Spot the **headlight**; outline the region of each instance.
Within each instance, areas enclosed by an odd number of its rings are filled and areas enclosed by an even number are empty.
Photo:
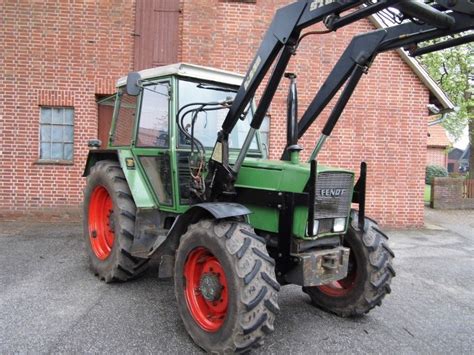
[[[335,232],[343,232],[345,229],[346,222],[346,218],[336,218],[334,219],[333,230]]]
[[[314,220],[313,225],[313,230],[311,234],[309,230],[308,229],[308,225],[307,228],[307,235],[310,236],[314,236],[318,234],[319,226],[319,220]]]

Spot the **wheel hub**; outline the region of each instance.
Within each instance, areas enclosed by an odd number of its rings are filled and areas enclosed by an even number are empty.
[[[203,297],[208,301],[212,302],[216,301],[220,299],[223,287],[221,284],[217,275],[213,273],[206,273],[202,275],[200,280],[199,289]]]
[[[111,253],[114,243],[115,237],[114,228],[113,205],[112,199],[107,190],[104,186],[97,185],[91,194],[88,211],[89,239],[91,244],[91,248],[96,257],[100,260],[104,260],[108,258]]]
[[[223,267],[219,260],[205,247],[197,247],[189,252],[184,268],[183,272],[186,283],[184,296],[190,313],[198,325],[204,330],[208,332],[217,332],[223,324],[226,316],[229,300],[227,281]]]

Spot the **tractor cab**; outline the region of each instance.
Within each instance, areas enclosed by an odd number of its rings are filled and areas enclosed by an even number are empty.
[[[158,210],[168,215],[164,219],[154,223],[160,225],[163,233],[169,228],[177,216],[203,200],[208,190],[205,184],[209,158],[216,159],[215,140],[243,79],[242,75],[215,69],[181,63],[132,73],[118,81],[114,114],[108,142],[108,149],[116,154],[131,188],[131,193],[142,215]],[[312,167],[310,163],[301,163],[298,158],[300,147],[293,152],[291,160],[267,160],[258,130],[250,142],[235,185],[235,195],[228,200],[242,204],[252,212],[246,217],[252,226],[267,237],[273,244],[277,244],[283,227],[286,234],[300,240],[297,249],[305,250],[304,241],[328,238],[325,243],[335,245],[339,244],[339,235],[347,230],[349,220],[354,180],[353,172],[321,165]],[[228,138],[229,162],[233,164],[241,151],[249,132],[254,110],[253,102],[244,111]],[[290,197],[295,199],[292,209],[286,200]]]
[[[146,195],[149,204],[167,211],[182,212],[189,206],[189,187],[193,178],[197,189],[202,188],[203,181],[196,180],[206,169],[204,162],[211,154],[220,127],[242,81],[243,77],[234,73],[188,64],[175,64],[134,73],[117,81],[117,93],[114,116],[107,147],[118,151],[126,168],[127,179],[142,180],[144,190],[136,193]],[[230,158],[234,159],[241,147],[247,134],[254,109],[251,104],[229,138]],[[258,133],[250,143],[249,157],[264,158],[264,153]]]

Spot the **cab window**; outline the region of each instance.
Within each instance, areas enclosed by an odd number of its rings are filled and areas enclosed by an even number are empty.
[[[137,143],[137,147],[147,147],[166,148],[169,144],[169,106],[170,100],[168,83],[157,83],[159,84],[148,85],[143,87],[142,97],[140,119],[138,130]]]
[[[231,100],[235,97],[237,89],[229,86],[225,86],[221,84],[199,82],[184,80],[179,80],[179,108],[189,104],[196,103],[219,102],[227,100]],[[213,149],[218,134],[229,109],[225,109],[213,110],[205,112],[201,112],[195,117],[194,132],[194,136],[207,148]],[[252,116],[252,111],[250,108],[244,120],[239,120],[229,137],[229,147],[237,149],[241,147],[250,128],[250,123]],[[187,109],[184,109],[180,117],[184,117],[182,121],[182,126],[191,134],[191,125],[193,117],[192,113],[186,115]],[[182,147],[190,144],[182,135],[179,140],[179,145]],[[254,138],[249,149],[254,150],[258,150],[257,140]],[[189,109],[199,107],[195,106]]]

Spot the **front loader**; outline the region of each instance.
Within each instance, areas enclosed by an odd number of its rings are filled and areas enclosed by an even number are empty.
[[[406,46],[415,55],[471,41],[474,24],[474,4],[466,0],[450,1],[440,0],[430,5],[413,1],[323,1],[301,0],[278,10],[245,76],[188,64],[176,64],[132,73],[118,81],[113,121],[106,149],[98,149],[100,142],[92,140],[84,174],[87,178],[84,201],[84,237],[92,271],[105,282],[130,280],[144,272],[151,257],[159,260],[159,278],[174,277],[178,311],[189,334],[198,345],[208,352],[245,352],[261,345],[265,336],[272,332],[278,307],[278,290],[285,284],[300,285],[317,307],[343,317],[361,316],[379,305],[390,290],[390,283],[395,274],[392,264],[393,254],[387,243],[387,238],[374,221],[365,216],[365,200],[367,165],[362,161],[358,181],[352,171],[325,166],[317,162],[317,156],[332,131],[359,81],[379,53]],[[297,117],[297,79],[295,73],[285,73],[290,57],[296,54],[305,28],[322,21],[329,32],[389,8],[397,22],[394,26],[355,36],[301,118]],[[287,116],[287,144],[279,160],[268,160],[259,135],[259,129],[283,75],[289,82]],[[308,160],[301,161],[298,141],[340,89],[341,93]],[[254,99],[256,92],[272,65],[273,70],[257,104]],[[446,38],[439,44],[416,49],[417,44],[436,38]],[[462,34],[454,40],[448,38],[453,34]]]

